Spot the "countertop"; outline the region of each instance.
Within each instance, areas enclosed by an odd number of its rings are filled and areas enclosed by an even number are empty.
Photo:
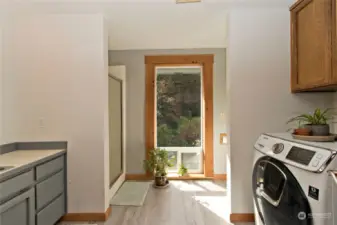
[[[48,160],[59,156],[63,154],[65,154],[66,150],[64,149],[58,149],[54,150],[18,150],[0,155],[0,166],[12,166],[14,167],[3,171],[0,171],[0,180],[2,180],[7,177],[26,169],[31,168]]]

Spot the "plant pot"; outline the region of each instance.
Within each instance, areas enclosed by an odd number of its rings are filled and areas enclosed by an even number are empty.
[[[328,136],[330,133],[330,128],[328,124],[323,124],[325,125],[307,125],[305,126],[310,126],[312,133],[313,136]]]
[[[310,128],[305,127],[303,128],[298,128],[294,130],[294,134],[298,135],[307,136],[311,135],[312,132]]]
[[[158,186],[166,186],[167,184],[167,177],[165,176],[155,176],[155,185]]]

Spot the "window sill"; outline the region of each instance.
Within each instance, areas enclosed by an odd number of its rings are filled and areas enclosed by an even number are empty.
[[[171,173],[167,175],[168,179],[171,180],[211,180],[214,178],[212,177],[207,177],[203,174],[188,174],[183,176],[179,176],[179,175],[175,173]]]

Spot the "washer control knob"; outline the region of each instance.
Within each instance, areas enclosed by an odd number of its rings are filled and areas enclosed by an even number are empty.
[[[272,146],[272,150],[274,154],[278,154],[282,152],[284,149],[284,144],[280,143],[277,143]]]

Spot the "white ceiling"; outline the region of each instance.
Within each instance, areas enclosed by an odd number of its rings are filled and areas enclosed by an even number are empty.
[[[226,47],[226,39],[228,7],[233,0],[204,0],[200,3],[176,4],[174,0],[0,0],[0,11],[2,8],[2,14],[13,15],[21,15],[26,12],[35,13],[101,13],[105,15],[109,31],[109,48],[114,50],[137,49],[170,49],[193,48],[221,48]],[[260,0],[235,0],[236,2],[246,3]],[[268,0],[278,2],[283,0]]]

